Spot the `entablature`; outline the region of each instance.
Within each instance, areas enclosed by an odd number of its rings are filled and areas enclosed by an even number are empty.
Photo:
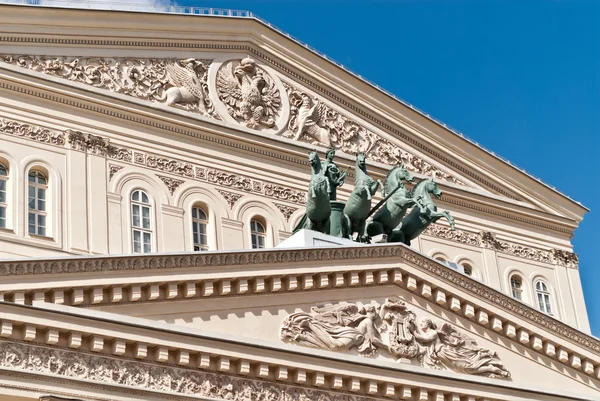
[[[370,399],[441,400],[529,400],[532,395],[542,401],[600,399],[591,394],[579,395],[566,391],[546,390],[483,377],[465,377],[449,372],[429,371],[414,366],[380,361],[374,362],[347,355],[342,355],[226,335],[101,312],[39,303],[32,307],[3,303],[0,327],[0,377],[10,371],[13,375],[28,375],[36,381],[52,378],[92,384],[114,394],[125,392],[129,395],[206,397],[241,401],[250,396],[276,396],[286,400],[317,399],[336,400],[349,398],[358,401]],[[72,396],[85,394],[85,385],[78,391],[73,391]]]

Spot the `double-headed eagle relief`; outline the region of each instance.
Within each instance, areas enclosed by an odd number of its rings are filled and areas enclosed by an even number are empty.
[[[395,359],[435,369],[455,371],[461,373],[492,377],[510,377],[510,373],[504,366],[496,353],[478,346],[476,342],[451,324],[443,322],[436,322],[429,318],[422,318],[417,321],[417,316],[404,301],[388,299],[381,305],[377,303],[362,305],[351,303],[343,303],[321,307],[313,307],[309,313],[301,312],[290,314],[284,321],[279,335],[283,341],[310,347],[342,352],[355,349],[361,356],[373,356],[381,352]]]
[[[226,106],[230,115],[237,120],[244,123],[249,128],[256,129],[262,126],[269,128],[274,127],[282,104],[279,90],[270,76],[257,66],[255,61],[248,57],[238,62],[230,61],[221,66],[217,74],[216,85],[219,98]]]

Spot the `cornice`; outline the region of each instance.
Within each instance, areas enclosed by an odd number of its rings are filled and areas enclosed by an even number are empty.
[[[124,147],[111,145],[110,140],[94,135],[72,130],[66,130],[64,135],[56,131],[60,138],[54,141],[44,140],[45,143],[63,147],[67,137],[71,149],[114,159],[123,162],[136,164],[189,178],[193,178],[244,191],[258,193],[274,199],[305,205],[305,193],[295,189],[247,177],[241,174],[234,174],[165,157]],[[455,197],[445,196],[442,201],[463,207],[542,228],[570,235],[574,229],[573,225],[566,226],[551,224],[540,216],[525,217],[523,213],[511,213],[498,208],[484,206],[474,200],[470,201],[465,197]],[[191,135],[207,141],[247,151],[254,152],[255,148],[241,142],[228,141],[224,139],[186,130],[180,127],[174,127],[154,121],[153,123],[157,128],[174,131],[186,135]],[[84,103],[76,103],[71,99],[53,96],[24,87],[11,85],[0,81],[0,87],[35,96],[39,96],[49,100],[62,102],[79,107],[90,108],[91,106]],[[137,117],[111,111],[109,115],[121,117],[138,122]],[[273,152],[263,150],[255,150],[269,157],[279,157]],[[41,130],[41,128],[26,124],[15,122],[15,124],[27,126],[29,130]],[[294,158],[289,158],[285,160],[303,164],[307,163]],[[21,136],[19,130],[7,131],[2,132]],[[114,167],[109,172],[109,176],[114,171]],[[92,110],[99,111],[95,105]],[[29,139],[41,139],[24,136]],[[531,209],[526,211],[531,214]]]
[[[283,401],[319,400],[360,401],[390,398],[415,399],[459,399],[493,394],[503,400],[508,391],[515,400],[526,400],[534,394],[538,397],[553,396],[582,400],[581,396],[562,392],[558,394],[501,380],[469,376],[383,361],[369,361],[362,358],[236,337],[161,324],[151,321],[86,310],[51,306],[34,308],[5,304],[3,318],[0,324],[0,369],[36,375],[35,379],[65,379],[103,385],[106,389],[128,393],[141,392],[225,399],[237,401],[249,401],[251,392],[262,400],[261,395],[280,395],[276,398]]]
[[[427,257],[407,247],[398,245],[380,245],[334,248],[318,248],[271,250],[250,250],[235,252],[210,252],[198,254],[185,253],[164,255],[109,256],[65,259],[6,261],[0,262],[0,277],[48,274],[135,271],[186,268],[207,268],[243,266],[249,268],[254,266],[281,265],[291,265],[310,262],[323,262],[326,266],[339,261],[351,261],[356,264],[363,260],[372,263],[373,259],[382,259],[401,260],[449,285],[445,292],[452,288],[456,288],[466,292],[489,304],[499,308],[509,314],[529,322],[567,341],[572,342],[596,355],[600,355],[600,340],[585,334],[510,297]],[[285,272],[279,272],[276,285],[270,284],[265,279],[257,284],[265,293],[267,288],[281,288],[286,283],[281,276]],[[356,281],[343,275],[339,277],[344,285],[352,286],[361,282],[357,275]],[[199,293],[216,294],[214,284],[211,280],[208,291],[203,283]],[[330,285],[329,273],[323,272],[319,275],[319,280],[327,278],[323,283]],[[375,277],[371,272],[366,282],[375,283]],[[321,284],[315,283],[304,289],[321,288]],[[25,300],[25,293],[20,292],[19,299]],[[243,288],[249,288],[250,283],[247,279]],[[227,288],[235,288],[230,280]],[[387,282],[388,272],[384,276]],[[85,302],[82,293],[81,302]],[[296,283],[293,289],[299,287]]]

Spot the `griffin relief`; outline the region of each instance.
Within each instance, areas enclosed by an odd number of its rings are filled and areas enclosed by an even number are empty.
[[[247,128],[257,129],[261,126],[268,128],[275,127],[276,119],[281,109],[281,100],[279,91],[271,77],[258,67],[253,59],[245,58],[240,61],[230,61],[222,65],[217,73],[216,86],[219,98],[226,106],[231,117],[245,124]]]

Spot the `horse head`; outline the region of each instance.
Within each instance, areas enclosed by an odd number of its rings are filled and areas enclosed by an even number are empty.
[[[414,180],[414,176],[403,166],[399,166],[396,175],[398,182],[404,181],[411,182],[411,184]]]
[[[356,158],[356,165],[357,169],[364,171],[366,170],[366,158],[364,153],[357,153]]]
[[[435,183],[433,179],[429,179],[426,181],[429,181],[426,188],[428,192],[432,193],[436,198],[440,198],[441,197],[443,193],[439,188],[437,184]]]
[[[309,151],[308,155],[309,163],[314,171],[318,171],[318,169],[321,165],[321,162],[317,151],[315,150],[311,150],[313,151]]]

